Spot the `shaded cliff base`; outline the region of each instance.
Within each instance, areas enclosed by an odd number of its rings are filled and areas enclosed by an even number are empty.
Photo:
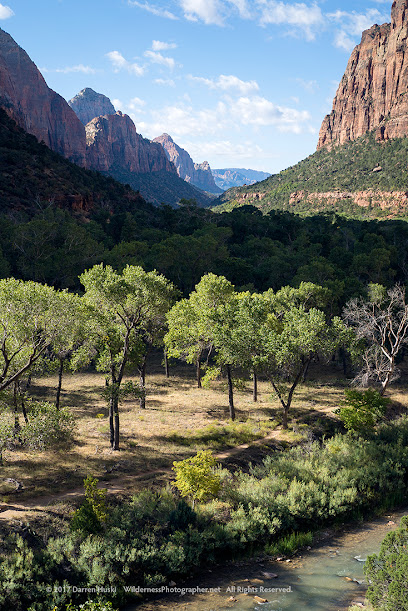
[[[371,132],[352,142],[336,147],[331,150],[322,149],[295,165],[253,186],[230,189],[214,202],[216,211],[223,211],[249,204],[256,206],[266,213],[273,209],[290,211],[304,215],[311,215],[321,212],[329,211],[357,218],[408,218],[408,138],[398,138],[384,142],[377,142],[375,132]]]
[[[201,190],[186,182],[177,175],[165,171],[161,171],[146,173],[136,173],[128,172],[124,169],[114,165],[109,171],[109,175],[124,184],[129,186],[136,191],[139,191],[143,198],[155,205],[166,204],[176,206],[180,199],[194,199],[200,207],[207,207],[211,206],[213,201],[216,196]]]

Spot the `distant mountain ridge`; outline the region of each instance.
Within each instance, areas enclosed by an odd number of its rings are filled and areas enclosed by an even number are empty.
[[[272,174],[265,172],[242,168],[227,168],[225,169],[213,169],[212,172],[216,184],[224,191],[230,188],[253,184],[260,181],[264,180]]]
[[[162,135],[153,139],[153,142],[160,144],[163,148],[169,160],[173,163],[177,170],[178,175],[184,180],[205,191],[215,194],[219,194],[223,191],[215,183],[210,167],[207,161],[200,164],[194,163],[188,152],[175,143],[171,136],[164,132]]]
[[[73,109],[63,98],[49,88],[39,71],[27,54],[7,33],[0,29],[0,105],[19,126],[45,143],[49,148],[82,167],[105,172],[131,185],[135,174],[140,174],[141,178],[136,181],[143,195],[144,184],[150,183],[144,194],[153,202],[174,205],[182,198],[196,199],[200,205],[210,205],[211,198],[182,181],[160,145],[153,143],[139,135],[130,117],[117,113],[108,98],[87,88],[70,101]],[[108,119],[93,122],[96,116]],[[152,180],[144,178],[149,174],[155,174]],[[166,182],[167,173],[173,178]],[[121,140],[122,135],[129,139]],[[78,111],[80,119],[73,110]],[[93,115],[91,121],[86,121]]]

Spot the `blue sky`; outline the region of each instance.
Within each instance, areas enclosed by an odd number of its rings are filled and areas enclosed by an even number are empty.
[[[276,173],[314,152],[322,119],[330,111],[334,95],[352,49],[361,40],[361,32],[373,24],[390,22],[391,0],[321,0],[300,2],[264,0],[7,0],[0,4],[0,24],[27,52],[42,72],[49,86],[68,100],[86,86],[110,97],[116,108],[132,116],[139,133],[150,139],[166,132],[198,162],[208,160],[212,168],[244,167]]]

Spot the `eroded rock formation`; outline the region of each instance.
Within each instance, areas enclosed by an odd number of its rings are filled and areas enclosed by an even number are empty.
[[[375,130],[379,140],[408,136],[408,0],[395,0],[392,5],[391,14],[391,24],[374,25],[363,33],[361,42],[353,51],[335,97],[331,114],[326,116],[321,127],[317,148],[328,147],[355,139],[369,131]]]
[[[63,98],[48,87],[40,72],[24,50],[17,44],[9,34],[0,29],[0,105],[17,124],[29,133],[35,135],[39,141],[43,141],[50,148],[81,166],[85,166],[86,143],[85,128]]]
[[[80,121],[85,125],[96,117],[115,114],[115,109],[109,98],[102,94],[96,92],[90,88],[85,88],[70,100],[68,102],[69,106],[73,109]]]
[[[178,146],[168,134],[165,133],[154,139],[153,142],[160,144],[163,148],[168,158],[175,166],[180,177],[184,180],[205,191],[212,193],[221,193],[222,191],[215,183],[210,167],[207,161],[200,164],[194,163],[188,152],[184,149]]]

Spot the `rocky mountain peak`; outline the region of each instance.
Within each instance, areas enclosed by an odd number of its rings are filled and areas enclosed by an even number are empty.
[[[163,148],[168,158],[176,167],[178,175],[184,180],[205,191],[217,194],[223,191],[216,185],[208,161],[201,164],[194,163],[191,157],[187,151],[176,144],[172,138],[167,133],[163,133],[162,135],[154,139],[153,142],[160,144]]]
[[[408,72],[408,0],[395,0],[392,5],[391,14],[391,24],[375,25],[363,32],[361,42],[353,51],[333,102],[332,112],[324,118],[320,131],[318,149],[344,143],[355,139],[370,131],[375,131],[378,140],[385,140],[408,135],[408,81],[406,76]]]
[[[84,127],[63,98],[48,87],[43,77],[34,63],[27,54],[13,39],[8,33],[0,28],[0,105],[15,122],[26,131],[36,136],[39,141],[43,141],[48,147],[80,165],[85,165],[85,152],[86,148]]]
[[[109,98],[102,94],[96,92],[90,88],[86,88],[82,90],[68,102],[69,106],[73,109],[80,121],[85,125],[96,117],[115,114],[115,109]]]

